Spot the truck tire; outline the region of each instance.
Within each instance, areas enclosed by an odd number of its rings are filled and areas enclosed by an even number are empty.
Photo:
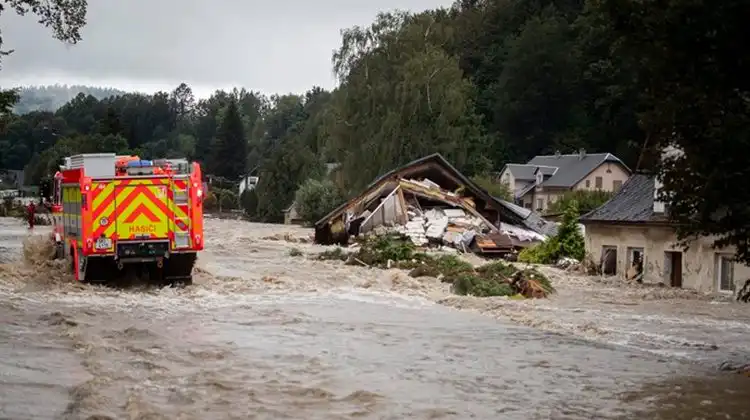
[[[193,283],[192,273],[197,257],[196,253],[185,253],[183,254],[172,254],[164,263],[164,281],[168,284],[177,287],[191,286]]]
[[[86,257],[82,256],[80,250],[74,247],[71,247],[68,257],[70,271],[74,276],[75,280],[82,282],[86,280]]]

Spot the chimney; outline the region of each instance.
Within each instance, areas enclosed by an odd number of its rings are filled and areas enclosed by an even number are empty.
[[[586,156],[586,152],[584,148],[580,148],[579,151],[579,160],[583,160]]]
[[[664,186],[660,180],[657,175],[654,179],[654,186],[653,213],[657,214],[661,214],[665,213],[665,203],[658,200],[658,196],[659,190]]]

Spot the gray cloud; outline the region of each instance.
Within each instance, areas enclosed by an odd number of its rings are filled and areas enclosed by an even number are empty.
[[[87,26],[83,31],[83,41],[71,47],[52,39],[50,30],[39,26],[33,16],[18,17],[7,11],[0,19],[5,48],[17,50],[10,56],[5,58],[0,73],[0,85],[59,82],[74,83],[84,80],[104,84],[126,84],[131,87],[154,85],[174,86],[183,81],[203,89],[232,86],[240,86],[269,93],[302,92],[314,85],[332,88],[334,81],[331,70],[331,51],[339,46],[341,29],[355,25],[368,25],[379,11],[396,9],[418,10],[451,5],[451,0],[382,0],[376,1],[310,0],[247,1],[236,0],[90,0]]]

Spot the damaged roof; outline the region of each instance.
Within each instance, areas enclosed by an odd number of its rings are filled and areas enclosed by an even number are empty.
[[[529,209],[520,206],[511,202],[495,197],[495,198],[517,214],[524,219],[524,225],[528,228],[543,235],[549,236],[553,236],[557,233],[558,223],[548,221],[542,218],[540,214]]]
[[[424,165],[437,165],[447,172],[453,178],[468,189],[477,197],[492,205],[506,218],[506,222],[523,226],[536,232],[544,234],[537,229],[539,228],[532,225],[527,225],[526,218],[521,216],[509,207],[509,203],[499,200],[492,196],[464,175],[444,158],[441,154],[435,153],[416,160],[390,171],[379,177],[367,186],[360,195],[377,187],[382,183],[396,177],[405,177],[416,176],[425,171]],[[329,222],[336,217],[341,215],[350,204],[358,198],[355,198],[344,203],[319,220],[315,225],[320,226]]]
[[[550,176],[542,184],[547,187],[560,187],[569,188],[574,186],[602,164],[607,163],[614,163],[622,165],[629,172],[629,168],[617,157],[609,153],[598,153],[592,154],[577,153],[569,154],[540,155],[533,158],[526,164],[510,164],[506,165],[516,179],[523,180],[534,180],[536,171],[540,170],[546,176]]]
[[[584,215],[579,219],[581,223],[594,222],[627,223],[640,223],[667,222],[664,214],[653,212],[655,185],[655,177],[647,174],[638,173],[632,175],[611,199],[598,208]]]

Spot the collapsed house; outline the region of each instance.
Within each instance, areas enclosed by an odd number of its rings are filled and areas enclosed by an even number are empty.
[[[315,224],[315,242],[322,244],[346,244],[350,237],[370,233],[398,232],[408,236],[416,246],[447,246],[466,252],[490,253],[503,255],[545,240],[551,229],[549,224],[538,217],[532,217],[531,211],[493,197],[462,174],[439,154],[433,154],[396,169],[376,179],[360,195],[341,205]]]

